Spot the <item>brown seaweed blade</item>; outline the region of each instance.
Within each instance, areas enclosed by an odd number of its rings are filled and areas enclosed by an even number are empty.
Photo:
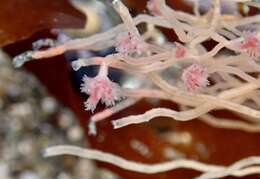
[[[57,28],[64,28],[68,27],[72,28],[79,28],[84,26],[84,22],[85,16],[72,7],[72,5],[66,0],[32,0],[4,0],[0,2],[0,48],[11,43],[27,38],[36,32],[44,29]]]

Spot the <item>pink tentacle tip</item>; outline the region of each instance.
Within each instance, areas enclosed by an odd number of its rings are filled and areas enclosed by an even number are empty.
[[[244,40],[240,45],[240,49],[244,50],[249,56],[250,57],[253,59],[258,59],[256,58],[260,57],[260,40],[256,33],[252,32],[244,32]]]
[[[147,43],[140,37],[139,37],[133,33],[129,32],[127,34],[125,33],[119,35],[117,39],[116,50],[120,53],[124,55],[127,55],[135,53],[141,53],[147,50],[148,50],[149,47]]]
[[[181,44],[177,42],[175,42],[176,47],[175,52],[175,57],[178,58],[182,58],[186,55],[186,51],[187,51],[186,47]]]
[[[200,88],[205,87],[209,85],[209,83],[208,79],[209,75],[206,70],[205,68],[198,64],[192,64],[192,65],[188,67],[185,69],[184,70],[182,75],[182,79],[187,90],[187,91],[192,92],[199,89]]]
[[[88,100],[84,103],[85,105],[85,110],[89,110],[94,111],[99,101],[100,101],[108,107],[108,106],[112,106],[116,103],[115,102],[120,100],[123,98],[123,94],[121,89],[119,85],[111,81],[107,76],[99,75],[93,78],[91,78],[85,75],[82,80],[84,81],[81,85],[81,92],[83,92],[89,95],[89,96]]]
[[[161,15],[161,14],[158,7],[157,8],[156,0],[149,0],[147,3],[146,7],[152,15],[156,16],[157,15]]]

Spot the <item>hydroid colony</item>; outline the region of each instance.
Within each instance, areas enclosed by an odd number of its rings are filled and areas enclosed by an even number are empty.
[[[141,14],[133,18],[130,14],[127,7],[119,0],[112,2],[114,8],[122,18],[123,23],[103,33],[97,34],[86,38],[70,40],[62,44],[51,47],[46,50],[35,50],[24,53],[14,58],[14,65],[18,67],[28,60],[46,58],[61,54],[67,51],[83,49],[92,50],[100,50],[114,46],[117,52],[104,57],[93,57],[86,59],[78,59],[72,63],[73,70],[79,70],[82,66],[100,65],[99,74],[93,78],[85,76],[80,90],[89,95],[84,109],[94,111],[99,101],[105,104],[108,108],[92,116],[89,125],[90,134],[97,134],[95,123],[104,119],[121,110],[133,105],[142,98],[152,98],[168,100],[178,104],[181,110],[177,111],[169,108],[153,108],[142,114],[128,116],[112,121],[113,127],[117,129],[132,124],[147,122],[154,118],[164,116],[180,121],[201,120],[215,127],[234,129],[250,132],[260,132],[260,104],[259,91],[260,83],[259,79],[260,69],[259,61],[260,47],[259,15],[244,17],[238,13],[228,14],[221,12],[221,0],[212,0],[212,6],[204,15],[200,14],[198,1],[195,1],[194,14],[173,10],[162,0],[149,0],[147,7],[151,15]],[[84,149],[72,146],[55,146],[47,149],[45,155],[50,156],[65,154],[69,154],[110,163],[122,168],[133,171],[145,173],[156,173],[181,168],[188,168],[203,172],[198,178],[217,178],[230,175],[237,176],[243,176],[260,172],[260,157],[254,156],[243,159],[228,167],[201,163],[193,160],[181,159],[158,164],[143,164],[127,160],[114,155],[90,149]],[[134,76],[142,81],[149,81],[149,85],[142,85],[138,88],[131,89],[125,88],[111,81],[108,77],[108,68],[115,68],[123,71],[128,75]],[[163,36],[158,27],[172,29],[178,37],[178,42],[171,42],[165,41],[161,43],[153,40],[154,34],[159,34]],[[208,112],[216,109],[225,109],[238,114],[245,120],[220,119]],[[232,2],[242,3],[259,8],[259,3],[243,0],[232,0]],[[217,43],[211,50],[207,49],[202,43],[211,39]],[[146,31],[141,34],[137,28],[138,24],[146,24]],[[164,76],[164,72],[169,73]]]

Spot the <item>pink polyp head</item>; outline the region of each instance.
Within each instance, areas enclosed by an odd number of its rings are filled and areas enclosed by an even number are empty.
[[[91,110],[92,112],[95,110],[96,106],[101,99],[102,104],[103,103],[107,106],[111,106],[115,104],[115,101],[119,101],[122,97],[122,93],[120,87],[115,83],[111,81],[110,80],[107,76],[103,76],[99,75],[93,78],[90,78],[86,76],[83,77],[83,83],[81,86],[81,91],[89,95],[88,99],[85,103],[85,109],[87,110]]]
[[[200,88],[205,87],[209,84],[208,77],[209,77],[208,73],[207,73],[205,68],[198,64],[192,64],[192,65],[188,67],[185,69],[184,70],[182,75],[182,79],[187,90],[190,91],[194,91]]]
[[[145,51],[148,50],[148,44],[140,37],[139,37],[133,33],[129,32],[126,34],[120,34],[117,39],[116,50],[120,53],[124,55],[128,55],[134,53],[140,53]]]
[[[258,58],[260,55],[260,40],[256,33],[250,32],[245,32],[244,35],[244,40],[240,45],[240,49],[245,51],[249,56],[250,57],[254,59]]]

